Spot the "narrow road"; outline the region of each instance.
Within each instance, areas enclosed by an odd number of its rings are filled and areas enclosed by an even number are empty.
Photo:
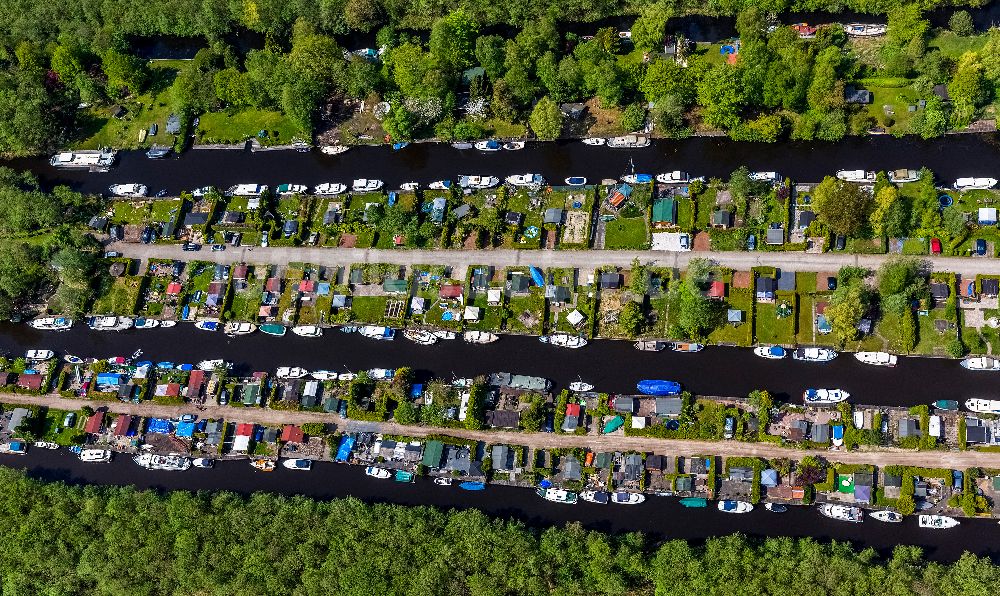
[[[0,398],[5,403],[43,406],[54,409],[75,410],[86,405],[95,408],[108,407],[111,412],[149,417],[175,417],[184,412],[195,412],[202,418],[273,425],[315,423],[335,423],[342,432],[370,432],[417,437],[445,435],[493,444],[502,443],[527,446],[537,449],[580,447],[598,452],[613,451],[634,451],[676,455],[756,456],[770,459],[784,457],[798,460],[809,455],[820,455],[841,463],[869,463],[881,466],[894,465],[966,469],[970,467],[997,468],[998,454],[978,451],[917,451],[894,448],[881,448],[859,451],[829,451],[786,448],[768,443],[745,443],[733,441],[709,441],[631,437],[616,435],[595,436],[507,431],[473,431],[461,429],[401,425],[393,422],[370,422],[346,420],[337,415],[316,412],[288,411],[208,405],[201,410],[189,405],[184,407],[97,401],[62,397],[57,394],[38,396],[3,394]]]
[[[642,264],[684,268],[693,258],[707,258],[722,266],[745,271],[756,266],[772,266],[788,271],[835,271],[844,266],[857,266],[874,269],[896,255],[858,255],[842,253],[757,252],[669,252],[646,250],[589,250],[573,251],[500,249],[478,250],[445,249],[439,250],[414,250],[294,247],[229,247],[223,252],[213,252],[205,248],[198,252],[184,252],[180,245],[154,244],[128,244],[119,242],[108,247],[126,256],[143,261],[153,258],[184,260],[196,259],[229,264],[242,262],[281,265],[291,262],[305,262],[327,267],[348,266],[354,263],[386,263],[403,265],[447,263],[460,278],[471,265],[491,265],[497,268],[532,265],[544,268],[569,268],[592,269],[605,265],[628,267],[636,258]],[[979,274],[1000,274],[1000,259],[984,259],[968,257],[925,257],[939,271],[948,271],[967,276]]]

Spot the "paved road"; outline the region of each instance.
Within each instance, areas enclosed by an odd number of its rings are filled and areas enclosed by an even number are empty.
[[[203,418],[223,418],[231,422],[249,422],[274,425],[316,422],[333,423],[346,432],[364,431],[416,437],[441,434],[490,443],[505,443],[543,449],[581,447],[597,451],[636,451],[685,456],[711,454],[722,456],[753,456],[771,459],[782,457],[800,459],[808,455],[825,455],[828,459],[844,463],[870,463],[882,466],[895,465],[966,469],[970,467],[996,468],[997,454],[975,451],[916,451],[893,448],[879,448],[866,451],[824,451],[786,448],[769,443],[753,443],[663,439],[614,435],[601,436],[507,431],[471,431],[459,429],[400,425],[392,422],[369,422],[346,420],[334,414],[296,411],[288,411],[208,405],[201,409],[190,406],[169,406],[107,402],[62,397],[56,394],[41,396],[2,394],[0,398],[5,403],[38,405],[56,409],[75,410],[87,405],[94,408],[105,406],[113,412],[150,417],[176,417],[182,412],[195,412]]]
[[[684,269],[692,258],[708,258],[720,265],[738,270],[747,270],[755,266],[773,266],[789,271],[835,271],[844,266],[860,266],[875,270],[892,255],[857,255],[841,253],[762,252],[692,252],[676,253],[646,250],[642,251],[619,250],[609,251],[587,250],[573,251],[496,249],[492,250],[409,250],[300,247],[238,248],[229,247],[224,252],[212,252],[206,248],[198,252],[184,252],[179,245],[152,245],[116,243],[108,248],[120,252],[125,256],[142,260],[157,258],[185,260],[198,259],[221,263],[243,262],[282,265],[292,262],[307,262],[322,266],[348,266],[354,263],[387,263],[404,265],[441,263],[450,265],[460,277],[470,265],[492,265],[498,268],[513,266],[528,266],[591,269],[604,265],[629,266],[636,258],[641,263]],[[954,272],[966,276],[980,274],[1000,274],[1000,259],[983,259],[967,257],[923,257],[934,263],[935,270]]]

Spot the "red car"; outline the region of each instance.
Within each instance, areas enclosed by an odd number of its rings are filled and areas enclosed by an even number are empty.
[[[932,238],[930,246],[931,246],[931,254],[940,254],[942,250],[941,243],[938,238]]]

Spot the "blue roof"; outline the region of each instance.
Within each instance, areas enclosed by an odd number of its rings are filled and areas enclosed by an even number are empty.
[[[176,436],[181,437],[192,437],[195,431],[195,422],[180,422],[177,426],[176,432]]]
[[[342,438],[339,444],[337,454],[335,459],[339,462],[347,462],[355,442],[355,438],[350,435],[342,437]]]
[[[170,434],[173,429],[173,423],[167,419],[151,418],[148,423],[147,432],[162,434]]]

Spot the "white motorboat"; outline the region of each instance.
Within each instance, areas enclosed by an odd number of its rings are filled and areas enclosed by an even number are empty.
[[[337,374],[337,381],[353,381],[357,377],[356,373],[348,372],[344,373]]]
[[[418,190],[420,186],[418,182],[407,182],[400,185],[400,190],[410,192]]]
[[[641,173],[637,174],[629,174],[622,177],[622,181],[628,184],[634,185],[651,183],[653,180],[653,175]]]
[[[136,464],[150,470],[175,471],[185,471],[191,467],[191,462],[189,458],[177,455],[155,455],[150,452],[145,452],[134,457],[133,460]]]
[[[596,504],[607,504],[610,500],[607,492],[602,491],[586,490],[588,491],[583,491],[579,494],[579,498],[584,501]]]
[[[606,146],[610,148],[641,148],[649,146],[651,142],[649,136],[641,134],[630,134],[606,139]]]
[[[915,182],[920,180],[921,176],[920,170],[904,169],[899,169],[888,172],[888,177],[889,181],[895,184],[899,184]]]
[[[197,468],[210,469],[214,467],[214,460],[207,458],[196,458],[192,460],[192,466]]]
[[[585,177],[568,177],[564,179],[564,183],[568,186],[576,187],[585,186],[588,179]]]
[[[452,478],[446,477],[436,477],[433,481],[435,485],[442,486],[452,486],[453,481]]]
[[[320,196],[334,196],[346,192],[348,186],[338,183],[322,183],[314,187],[314,194]]]
[[[134,198],[145,197],[148,193],[148,189],[146,185],[135,183],[129,183],[125,184],[116,184],[109,187],[109,193],[113,196],[119,197]]]
[[[581,381],[576,381],[570,383],[568,387],[571,391],[576,392],[586,392],[590,391],[594,389],[594,385],[592,384]]]
[[[903,520],[903,515],[897,512],[886,510],[882,510],[869,513],[869,517],[878,521],[888,523],[901,523]]]
[[[51,359],[55,356],[54,352],[52,350],[42,349],[34,349],[26,351],[26,360],[31,361],[43,361]]]
[[[287,469],[299,471],[307,471],[311,470],[312,462],[311,460],[300,458],[294,458],[292,459],[287,459],[282,462],[282,466]]]
[[[665,184],[671,184],[686,183],[690,181],[690,177],[688,173],[681,171],[672,171],[670,172],[663,173],[656,175],[656,181]]]
[[[848,182],[867,184],[874,184],[878,172],[861,170],[838,170],[835,175],[838,179]]]
[[[286,367],[277,368],[275,376],[280,379],[299,379],[309,375],[308,371],[300,367]]]
[[[160,321],[155,319],[141,318],[136,319],[133,326],[136,329],[151,329],[156,328],[160,326]]]
[[[109,316],[95,316],[87,319],[88,327],[93,330],[100,331],[122,331],[131,328],[133,324],[133,320],[127,317]]]
[[[925,515],[927,514],[918,516],[918,524],[920,528],[937,529],[948,529],[956,527],[960,524],[959,520],[951,517],[939,515]]]
[[[805,405],[831,405],[845,401],[850,397],[849,393],[840,389],[821,389],[806,389],[803,393],[803,398]]]
[[[629,505],[642,504],[645,500],[645,496],[639,493],[624,491],[617,491],[612,494],[611,502],[615,504]]]
[[[395,330],[389,327],[381,326],[367,325],[358,329],[359,334],[367,338],[379,340],[393,340],[395,336]]]
[[[966,359],[961,362],[961,366],[972,371],[1000,371],[1000,359],[987,356],[980,356],[978,357],[971,357]]]
[[[196,365],[199,370],[206,371],[213,371],[220,368],[228,369],[232,364],[222,359],[207,359],[199,362]]]
[[[860,508],[842,505],[827,503],[823,503],[818,506],[819,512],[826,517],[840,521],[855,523],[860,523],[863,521],[864,513]]]
[[[754,354],[762,358],[775,360],[782,359],[786,356],[786,350],[780,346],[759,346],[754,349]]]
[[[80,364],[84,363],[84,359],[74,355],[67,354],[63,356],[63,360],[67,363],[72,364]]]
[[[215,186],[204,186],[192,190],[191,193],[192,197],[197,198],[201,198],[215,191]]]
[[[436,337],[441,340],[454,340],[457,338],[457,334],[455,332],[447,330],[434,330],[430,332]]]
[[[374,368],[366,370],[366,372],[370,379],[378,381],[391,380],[395,374],[395,369],[379,368]]]
[[[177,323],[176,321],[170,320],[161,320],[159,326],[162,329],[175,327]]]
[[[969,411],[977,413],[985,413],[1000,414],[1000,400],[976,399],[966,399],[965,406]]]
[[[427,187],[432,190],[446,190],[451,187],[451,180],[441,180],[432,182]]]
[[[319,337],[323,335],[323,330],[321,327],[314,325],[300,325],[291,328],[292,333],[301,337]]]
[[[275,191],[276,195],[280,197],[298,194],[305,194],[309,191],[307,185],[285,183],[287,184],[282,184],[276,187]]]
[[[764,506],[767,511],[774,513],[783,513],[787,512],[788,508],[786,505],[771,502],[767,502]]]
[[[590,146],[602,146],[606,144],[606,139],[601,137],[590,137],[582,140],[583,143]]]
[[[576,504],[578,497],[576,493],[562,489],[554,488],[538,488],[536,492],[539,496],[548,501],[561,504]]]
[[[310,372],[310,376],[314,379],[322,381],[330,381],[337,380],[339,376],[338,372],[326,370],[318,370]]]
[[[967,190],[988,189],[993,187],[998,183],[997,179],[985,177],[981,178],[971,177],[964,177],[962,178],[958,178],[954,184],[954,189],[962,191]]]
[[[194,324],[196,329],[215,332],[219,329],[219,321],[199,321]]]
[[[657,340],[641,340],[633,344],[634,348],[640,351],[645,351],[658,352],[663,350],[668,346],[668,342]]]
[[[487,344],[495,342],[499,339],[498,335],[494,333],[485,331],[466,331],[463,335],[463,340],[468,343],[477,344]]]
[[[864,425],[864,412],[860,410],[854,410],[852,416],[852,421],[856,429],[863,429]]]
[[[374,466],[367,466],[364,473],[368,476],[379,479],[389,479],[392,475],[389,470],[382,468]]]
[[[475,383],[474,379],[468,378],[456,378],[452,380],[451,385],[456,388],[467,388],[471,387]]]
[[[81,449],[78,454],[81,461],[91,463],[103,463],[110,462],[113,456],[111,451],[106,449],[98,449],[92,448],[90,449]]]
[[[425,330],[411,329],[407,329],[403,331],[403,336],[407,339],[421,345],[432,345],[438,342],[438,337],[433,333]]]
[[[113,165],[117,155],[116,151],[105,149],[98,150],[89,150],[67,151],[55,154],[50,160],[50,165],[57,168],[64,169],[86,169],[100,171],[105,171]]]
[[[37,330],[58,331],[62,331],[70,329],[74,323],[73,319],[64,317],[45,317],[32,320],[27,324],[31,327]]]
[[[375,179],[354,179],[352,185],[352,191],[358,193],[375,192],[381,189],[383,185],[383,181]]]
[[[479,141],[474,144],[475,149],[485,152],[498,152],[502,150],[503,146],[500,142],[492,139],[488,140]]]
[[[572,335],[567,333],[553,333],[552,335],[538,337],[540,342],[549,344],[554,346],[575,349],[583,347],[589,344],[587,340],[581,336]]]
[[[40,440],[33,443],[33,447],[38,448],[50,450],[55,450],[59,448],[59,446],[57,443],[49,441]]]
[[[538,187],[544,184],[544,178],[539,174],[534,174],[528,173],[526,174],[518,174],[507,176],[505,179],[506,183],[516,187]]]
[[[514,151],[523,149],[525,146],[525,141],[510,141],[503,144],[503,150]]]
[[[876,366],[893,367],[897,364],[898,359],[897,356],[886,352],[859,352],[855,354],[855,358],[859,361],[863,363]]]
[[[458,175],[458,183],[460,187],[474,189],[485,189],[494,187],[500,183],[500,178],[493,176],[471,175]]]
[[[244,184],[238,184],[231,187],[227,190],[226,194],[230,196],[244,196],[248,197],[259,196],[268,190],[268,186],[257,184],[248,183]]]
[[[837,356],[837,352],[827,348],[820,348],[813,347],[809,348],[797,348],[792,354],[792,358],[795,360],[811,362],[826,362],[831,361]]]
[[[844,25],[843,28],[846,34],[853,37],[867,37],[880,36],[885,34],[887,30],[887,26],[882,24],[862,23],[850,23]]]
[[[230,321],[224,326],[224,333],[229,336],[239,336],[252,334],[257,330],[257,326],[254,324],[246,322]]]
[[[344,145],[325,145],[320,148],[321,153],[328,155],[339,155],[344,153],[348,151],[351,147]]]
[[[753,505],[748,502],[733,500],[723,500],[718,503],[717,507],[719,511],[727,513],[741,514],[748,513],[753,510]]]
[[[782,179],[778,172],[772,171],[759,171],[757,172],[753,172],[749,174],[749,178],[754,181],[763,182],[774,184],[780,183]]]

